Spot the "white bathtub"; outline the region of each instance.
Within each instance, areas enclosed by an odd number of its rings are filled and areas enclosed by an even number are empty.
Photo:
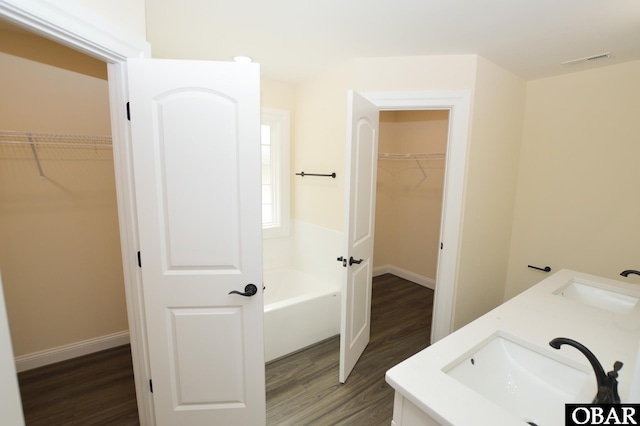
[[[324,281],[295,269],[284,268],[264,272],[264,324],[265,362],[270,361],[296,351],[333,336],[339,334],[340,320],[340,299],[339,283],[332,283]]]

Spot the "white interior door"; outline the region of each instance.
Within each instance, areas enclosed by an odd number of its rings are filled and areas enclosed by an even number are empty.
[[[265,425],[265,404],[261,233],[259,68],[257,64],[241,65],[237,63],[136,59],[128,62],[132,140],[145,312],[156,421],[158,425]],[[258,290],[252,297],[230,292],[251,293],[250,283]]]
[[[345,241],[343,267],[340,354],[340,369],[339,376],[340,382],[344,383],[370,340],[371,306],[375,212],[379,111],[377,107],[356,92],[348,91],[348,103],[347,176],[346,206],[345,221]]]

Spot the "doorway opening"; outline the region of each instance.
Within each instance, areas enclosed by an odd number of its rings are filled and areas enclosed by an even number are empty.
[[[379,124],[375,238],[374,245],[374,276],[390,273],[431,289],[435,289],[440,241],[440,229],[444,190],[444,183],[449,121],[449,110],[400,110],[396,111],[381,111]]]
[[[376,179],[380,111],[425,110],[447,110],[449,114],[439,252],[437,263],[436,289],[430,338],[431,344],[448,335],[452,330],[454,300],[459,252],[463,195],[470,110],[470,95],[468,91],[437,92],[385,92],[359,93],[349,90],[348,95],[348,111],[347,172],[348,176],[344,247],[344,251],[349,257],[348,263],[344,262],[345,272],[342,285],[343,293],[341,327],[340,381],[344,383],[350,371],[355,365],[367,344],[370,326],[372,264],[374,256]],[[348,268],[354,263],[359,265],[354,268]]]
[[[20,77],[20,81],[11,83],[17,88],[4,96],[14,104],[13,115],[7,113],[0,129],[4,133],[2,140],[3,180],[3,262],[4,286],[19,372],[129,343],[115,184],[113,156],[108,138],[101,137],[111,132],[106,64],[3,21],[0,28],[5,34],[0,50],[4,56],[6,72]],[[33,106],[28,113],[20,113],[20,105]],[[49,108],[64,109],[59,114],[47,114]],[[83,138],[67,137],[67,134],[83,134]],[[68,115],[68,122],[59,118]],[[9,133],[4,130],[22,130]]]
[[[471,98],[469,90],[457,91],[370,92],[361,94],[380,111],[423,110],[448,110],[448,135],[446,149],[445,167],[439,251],[436,277],[437,287],[434,298],[433,317],[430,338],[432,344],[453,332],[453,319],[454,297],[456,289],[464,187],[469,128]]]

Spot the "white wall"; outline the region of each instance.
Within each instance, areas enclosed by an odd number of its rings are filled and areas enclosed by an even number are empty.
[[[341,264],[335,260],[342,251],[343,239],[343,233],[337,231],[294,219],[291,223],[291,234],[287,237],[263,239],[263,265],[265,270],[271,270],[280,268],[291,267],[331,283],[336,283],[335,287],[339,288],[342,270]]]

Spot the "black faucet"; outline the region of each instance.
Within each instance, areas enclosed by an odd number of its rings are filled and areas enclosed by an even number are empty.
[[[566,338],[560,337],[554,339],[549,342],[550,346],[559,350],[561,346],[565,344],[572,346],[577,349],[585,355],[595,372],[597,383],[597,393],[592,403],[596,404],[613,403],[617,404],[621,403],[617,388],[618,384],[617,378],[618,372],[622,367],[623,363],[617,360],[614,364],[613,370],[605,374],[603,367],[592,352],[579,342]]]
[[[640,275],[640,271],[634,270],[626,270],[620,273],[620,275],[624,277],[628,277],[628,275],[633,274],[635,274]]]

